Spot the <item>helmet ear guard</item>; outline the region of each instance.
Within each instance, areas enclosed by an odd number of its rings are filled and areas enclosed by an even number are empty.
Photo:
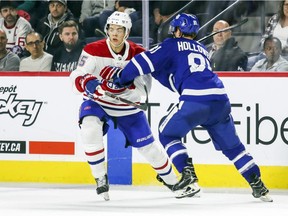
[[[116,11],[112,13],[108,18],[104,28],[104,31],[108,37],[108,29],[110,24],[118,25],[124,27],[125,29],[125,36],[128,37],[128,35],[132,27],[132,23],[129,14],[122,12],[120,12]]]
[[[181,13],[182,14],[178,14],[170,23],[169,31],[172,33],[175,32],[178,27],[180,31],[184,34],[190,35],[195,34],[195,35],[198,33],[200,26],[198,19],[195,15],[191,14]]]

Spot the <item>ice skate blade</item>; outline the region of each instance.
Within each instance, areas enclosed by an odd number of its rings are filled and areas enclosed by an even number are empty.
[[[201,191],[200,188],[197,190],[191,190],[182,192],[177,195],[176,198],[179,199],[189,197],[187,198],[196,197],[200,197],[200,195],[195,195],[197,194]]]
[[[109,201],[110,199],[108,192],[105,192],[100,194],[104,199],[105,201]]]
[[[182,190],[176,191],[176,198],[179,199],[187,197],[200,197],[200,193],[201,189],[197,184],[198,183],[194,183],[194,184],[189,185],[185,188]]]
[[[191,186],[197,191],[199,188],[200,190],[198,192],[193,194],[187,197],[191,197],[200,198],[201,197],[202,191],[197,182],[194,183],[189,186],[193,185]]]
[[[264,202],[273,202],[273,199],[268,195],[263,195],[265,196],[261,196],[259,199]]]

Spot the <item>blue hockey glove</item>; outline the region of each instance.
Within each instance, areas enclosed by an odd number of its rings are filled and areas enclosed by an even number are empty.
[[[116,77],[112,79],[114,80],[112,81],[115,86],[117,86],[117,88],[125,88],[134,89],[135,87],[133,83],[133,80],[127,83],[123,84],[120,83],[121,79],[120,81],[120,77]]]
[[[105,95],[106,87],[101,84],[97,85],[97,86],[94,92],[95,93],[87,94],[87,95],[89,98],[95,101],[96,100],[102,99]]]
[[[114,77],[112,82],[113,82],[114,85],[118,87],[116,88],[129,88],[129,87],[132,83],[128,85],[126,84],[124,85],[120,84],[120,78],[118,77]]]
[[[96,90],[100,83],[99,82],[97,79],[91,79],[93,80],[89,80],[86,84],[85,89],[86,94],[89,96],[93,95],[96,91]]]
[[[78,91],[82,93],[85,92],[88,94],[91,93],[93,94],[95,91],[96,87],[100,84],[96,77],[94,75],[90,74],[85,74],[84,76],[80,76],[76,78],[75,83],[76,87],[78,90]]]

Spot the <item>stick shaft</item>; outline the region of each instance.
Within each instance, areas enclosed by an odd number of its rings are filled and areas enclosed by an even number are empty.
[[[246,18],[244,19],[240,22],[226,28],[219,30],[215,32],[213,32],[210,34],[198,40],[198,42],[200,42],[209,38],[215,35],[216,34],[230,30],[238,27],[242,25],[248,21],[248,18]]]
[[[147,106],[146,104],[144,105],[138,104],[128,100],[115,95],[109,92],[105,91],[105,95],[109,97],[113,98],[129,105],[133,106],[142,110],[145,111],[147,110]]]

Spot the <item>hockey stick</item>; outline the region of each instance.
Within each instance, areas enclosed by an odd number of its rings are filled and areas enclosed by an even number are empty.
[[[146,111],[148,107],[147,103],[143,104],[138,104],[128,100],[115,95],[109,92],[105,91],[105,95],[109,97],[113,98],[127,104],[135,107],[140,109],[144,111]]]
[[[226,28],[219,30],[215,32],[213,32],[210,34],[198,40],[198,42],[200,42],[209,38],[219,33],[231,30],[238,27],[242,25],[248,21],[248,18],[246,18],[244,19],[238,23],[235,24]]]
[[[101,29],[96,28],[95,31],[95,33],[100,33],[98,34],[102,35],[105,39],[106,35],[103,31],[99,30]]]

